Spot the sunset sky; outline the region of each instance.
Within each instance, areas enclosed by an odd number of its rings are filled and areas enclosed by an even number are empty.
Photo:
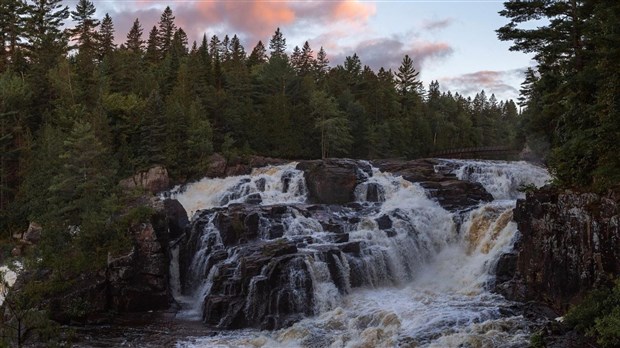
[[[151,27],[156,24],[166,4],[171,6],[178,25],[186,31],[191,41],[200,39],[203,33],[220,36],[237,34],[249,53],[259,39],[267,43],[277,26],[284,32],[289,52],[295,45],[302,46],[307,39],[315,52],[323,45],[332,64],[342,64],[345,56],[357,53],[364,64],[376,69],[382,66],[395,70],[406,53],[412,57],[426,87],[433,80],[438,80],[442,89],[456,91],[469,96],[484,88],[487,94],[495,93],[500,99],[517,98],[524,69],[531,64],[529,55],[508,51],[509,43],[498,41],[494,30],[505,24],[507,20],[497,14],[503,8],[502,1],[416,0],[386,1],[352,1],[334,0],[330,1],[240,0],[165,1],[143,0],[93,0],[100,19],[107,11],[114,20],[118,40],[123,41],[134,19],[139,18],[144,28],[145,40]],[[66,1],[72,9],[77,1]]]

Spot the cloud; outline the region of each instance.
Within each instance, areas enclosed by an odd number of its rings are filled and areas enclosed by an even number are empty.
[[[450,17],[445,19],[424,21],[422,24],[422,28],[429,31],[434,31],[444,29],[451,25],[455,20],[455,19]]]
[[[408,55],[412,58],[415,68],[419,71],[427,64],[434,60],[442,59],[452,54],[454,49],[447,43],[443,42],[415,41],[406,43],[395,37],[390,38],[382,38],[366,40],[359,43],[354,47],[343,49],[343,53],[337,54],[331,62],[339,64],[343,62],[345,57],[357,53],[363,65],[367,65],[376,70],[382,67],[389,69],[397,69],[400,65],[404,56]]]
[[[440,84],[443,89],[455,91],[466,96],[472,96],[484,89],[487,95],[494,94],[500,99],[513,99],[517,97],[519,93],[514,86],[516,81],[522,80],[525,69],[512,69],[514,70],[496,71],[487,70],[469,73],[454,77],[448,77],[440,79]]]
[[[176,18],[175,24],[185,30],[191,40],[200,38],[206,31],[208,35],[226,33],[230,35],[238,34],[246,45],[253,45],[259,40],[265,41],[269,39],[277,27],[281,27],[286,34],[286,30],[299,30],[310,25],[332,26],[338,24],[343,24],[351,26],[362,25],[376,12],[375,5],[359,1],[339,0],[324,2],[276,1],[253,0],[240,1],[232,0],[228,1],[189,1],[174,3],[171,7]],[[158,21],[163,9],[161,5],[153,7],[152,2],[116,0],[106,4],[117,28],[117,36],[124,37],[137,16],[147,32]]]

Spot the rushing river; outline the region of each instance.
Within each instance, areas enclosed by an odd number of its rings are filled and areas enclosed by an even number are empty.
[[[260,205],[291,204],[287,214],[278,223],[283,226],[281,238],[292,240],[301,236],[314,239],[312,245],[301,247],[304,274],[291,267],[289,278],[293,282],[312,285],[312,296],[308,299],[301,291],[299,301],[312,304],[304,318],[291,326],[272,331],[251,329],[222,331],[215,335],[176,338],[175,347],[521,347],[528,346],[530,333],[528,322],[514,310],[516,305],[489,291],[494,281],[493,270],[500,256],[512,250],[518,231],[512,219],[512,211],[524,185],[542,186],[550,177],[542,168],[523,162],[443,160],[436,170],[453,172],[459,179],[481,183],[496,200],[465,211],[449,212],[442,208],[421,186],[375,169],[355,191],[359,205],[370,208],[356,211],[357,217],[344,227],[350,241],[361,241],[363,246],[358,256],[336,255],[337,271],[329,270],[319,247],[333,243],[319,221],[296,211],[295,205],[306,202],[306,190],[302,172],[295,169],[295,164],[257,169],[250,175],[220,179],[206,179],[189,185],[173,194],[191,215],[204,210],[260,198]],[[221,269],[208,260],[210,250],[223,242],[210,238],[218,234],[213,221],[215,212],[194,215],[205,221],[198,248],[189,265],[188,275],[207,275],[180,289],[178,259],[171,266],[174,293],[182,308],[176,315],[180,320],[201,321],[204,300],[210,296],[213,278]],[[246,316],[256,312],[254,289],[250,288],[245,309]],[[273,230],[274,220],[260,219],[260,231]],[[386,215],[390,225],[389,232],[377,224]],[[234,264],[237,260],[234,252],[230,252],[223,264]],[[367,202],[370,188],[375,190],[376,202]],[[334,271],[343,276],[337,285],[333,278]],[[264,279],[263,274],[256,276],[256,283]],[[346,211],[337,214],[353,214]]]

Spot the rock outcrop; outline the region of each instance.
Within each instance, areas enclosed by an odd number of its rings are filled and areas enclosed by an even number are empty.
[[[581,193],[545,188],[528,194],[526,199],[518,201],[514,214],[521,236],[516,248],[516,257],[507,258],[498,264],[501,269],[516,269],[514,278],[497,286],[498,291],[511,299],[522,300],[533,300],[545,303],[562,313],[572,304],[579,301],[587,292],[597,286],[609,283],[612,279],[620,274],[620,205],[617,200],[592,193]]]
[[[128,253],[118,256],[109,255],[106,268],[80,275],[79,279],[72,279],[73,285],[61,294],[49,299],[51,318],[62,323],[78,322],[85,323],[96,323],[108,320],[110,313],[137,312],[168,309],[173,301],[169,284],[170,253],[168,247],[172,231],[184,229],[187,223],[187,215],[178,202],[171,200],[161,201],[154,197],[149,199],[154,212],[149,219],[131,227],[129,232],[133,247]]]
[[[129,178],[121,180],[119,184],[122,187],[129,190],[139,188],[151,193],[158,193],[166,190],[170,188],[170,180],[167,169],[162,166],[155,166],[145,171],[140,172]]]

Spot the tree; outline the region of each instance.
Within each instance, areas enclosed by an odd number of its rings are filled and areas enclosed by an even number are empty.
[[[317,81],[321,80],[324,78],[328,71],[329,59],[328,61],[327,55],[323,47],[321,47],[317,55],[317,59],[316,59],[314,68],[315,70],[315,76]]]
[[[92,56],[94,59],[94,52],[96,51],[98,42],[98,37],[96,29],[99,25],[99,21],[93,17],[96,10],[94,4],[88,0],[78,0],[75,11],[71,11],[71,19],[76,22],[76,26],[70,31],[74,41],[78,42],[74,48],[77,48],[83,56]]]
[[[15,64],[19,49],[25,47],[24,37],[26,33],[25,29],[26,23],[26,15],[28,8],[25,2],[18,0],[4,0],[0,5],[0,73],[3,72],[10,63]]]
[[[109,55],[115,50],[117,46],[114,41],[114,27],[113,22],[111,17],[106,13],[103,20],[102,20],[99,33],[98,32],[100,43],[100,60]]]
[[[418,89],[422,86],[422,83],[418,80],[419,72],[416,71],[413,65],[413,62],[409,56],[405,55],[400,66],[396,74],[396,81],[397,89],[402,95],[406,95],[410,93],[417,93]]]
[[[251,69],[253,67],[267,62],[268,58],[266,52],[266,50],[262,42],[263,41],[259,41],[253,49],[248,59],[248,65]]]
[[[497,30],[499,39],[513,42],[512,50],[533,53],[540,79],[535,82],[531,91],[537,98],[531,98],[527,108],[533,107],[528,113],[550,125],[552,130],[549,139],[545,140],[551,144],[552,149],[548,158],[551,169],[559,183],[570,186],[591,186],[594,182],[593,174],[600,162],[600,152],[594,149],[600,128],[601,115],[596,115],[597,94],[600,89],[597,82],[604,73],[596,64],[598,52],[606,45],[596,41],[602,32],[598,26],[606,22],[603,18],[597,18],[597,1],[572,1],[550,1],[506,2],[500,14],[510,19],[509,23]],[[543,20],[544,25],[522,28],[522,24],[534,20]],[[542,111],[536,115],[532,112],[537,109]]]
[[[147,42],[147,46],[144,59],[151,64],[157,64],[160,60],[159,43],[158,30],[156,26],[153,26],[150,32],[149,31],[149,36]]]
[[[286,46],[286,40],[281,32],[279,26],[276,30],[269,43],[270,55],[272,57],[286,58],[286,52],[285,54]]]
[[[348,121],[341,111],[339,110],[335,100],[322,91],[317,91],[313,93],[310,102],[313,116],[316,118],[316,126],[320,131],[321,157],[326,158],[332,155],[346,155],[353,141],[350,132]]]
[[[174,35],[177,30],[177,28],[174,22],[175,18],[173,15],[171,8],[167,6],[161,16],[158,25],[157,36],[158,34],[158,43],[157,47],[161,56],[158,57],[162,58],[166,55],[171,48]]]
[[[138,18],[136,18],[127,36],[127,40],[126,41],[125,46],[130,52],[135,53],[142,53],[144,44],[144,40],[142,40],[143,30]]]

